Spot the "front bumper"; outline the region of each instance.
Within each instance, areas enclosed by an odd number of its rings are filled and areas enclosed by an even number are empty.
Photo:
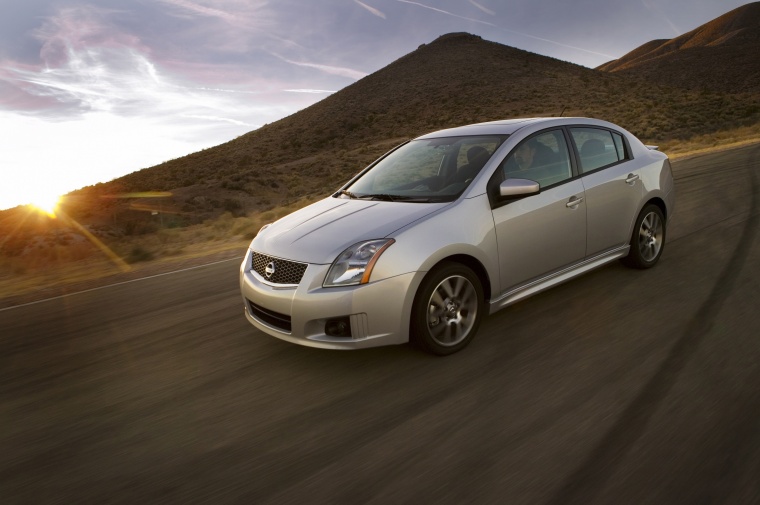
[[[332,349],[355,349],[404,343],[408,341],[409,320],[414,294],[424,273],[409,273],[358,286],[323,288],[322,284],[330,265],[309,264],[299,284],[295,287],[279,287],[268,282],[251,269],[252,252],[249,248],[240,268],[240,286],[247,320],[260,331],[283,340],[307,346]],[[325,333],[326,322],[340,318],[349,318],[351,326],[351,337],[330,336]]]

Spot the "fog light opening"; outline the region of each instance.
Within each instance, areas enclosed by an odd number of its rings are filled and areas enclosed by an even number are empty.
[[[352,335],[351,330],[350,318],[347,317],[327,320],[325,326],[325,334],[334,337],[351,338]]]

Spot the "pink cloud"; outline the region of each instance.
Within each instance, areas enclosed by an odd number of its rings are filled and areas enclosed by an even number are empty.
[[[379,10],[364,3],[359,0],[354,0],[357,4],[361,6],[374,15],[383,19],[386,19],[386,15],[382,12]]]
[[[151,50],[134,35],[121,31],[114,25],[107,21],[108,16],[116,12],[90,6],[85,7],[72,7],[61,10],[57,15],[46,20],[42,26],[34,32],[35,37],[43,43],[39,55],[46,65],[54,67],[64,64],[70,60],[72,51],[79,51],[91,46],[104,47],[130,47],[138,51],[147,53]]]
[[[18,80],[12,76],[8,76],[6,71],[0,68],[0,109],[11,110],[24,114],[44,110],[60,108],[61,104],[55,97],[36,94],[26,89],[23,82],[18,82]]]
[[[234,14],[217,8],[209,7],[187,0],[161,0],[162,2],[189,12],[195,14],[207,17],[212,17],[221,19],[231,24],[236,24],[240,19]]]

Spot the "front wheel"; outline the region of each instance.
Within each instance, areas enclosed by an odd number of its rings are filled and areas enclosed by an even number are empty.
[[[410,326],[412,342],[428,352],[439,355],[447,355],[459,351],[471,342],[479,326],[484,308],[484,297],[481,282],[472,270],[461,264],[447,262],[438,266],[427,275],[420,286],[414,301]]]
[[[664,216],[660,208],[653,204],[648,204],[641,212],[636,221],[630,243],[630,250],[628,256],[622,259],[625,265],[634,268],[645,269],[653,267],[659,259],[662,253],[664,245],[666,228]]]

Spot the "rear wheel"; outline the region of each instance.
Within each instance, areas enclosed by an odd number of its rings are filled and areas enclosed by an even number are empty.
[[[660,208],[653,204],[648,204],[641,212],[636,220],[630,244],[630,250],[628,256],[623,259],[623,263],[632,268],[644,269],[653,267],[658,261],[662,253],[664,245],[666,228],[664,216]]]
[[[415,298],[411,319],[411,340],[425,351],[440,355],[447,355],[459,351],[471,342],[480,324],[484,307],[484,297],[480,281],[473,271],[461,264],[448,262],[439,265],[424,278]]]

